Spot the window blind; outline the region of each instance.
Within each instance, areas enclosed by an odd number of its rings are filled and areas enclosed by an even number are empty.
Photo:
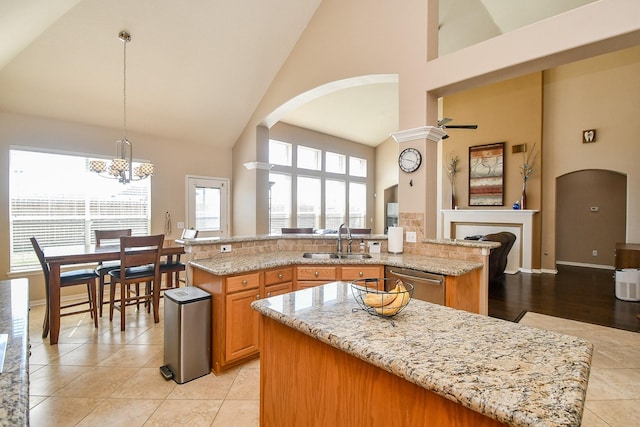
[[[151,179],[146,179],[124,185],[113,179],[107,179],[88,171],[89,157],[12,149],[10,155],[10,271],[22,271],[41,268],[29,240],[34,235],[43,247],[74,245],[95,244],[94,230],[131,228],[133,235],[150,234],[151,196]]]

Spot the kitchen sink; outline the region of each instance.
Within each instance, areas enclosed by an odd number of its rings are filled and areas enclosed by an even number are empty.
[[[345,254],[337,254],[338,257],[342,259],[368,259],[373,257],[369,254],[365,253],[349,253]]]
[[[371,255],[366,253],[339,253],[317,252],[307,252],[303,254],[303,258],[316,259],[367,259],[371,258]]]
[[[338,254],[337,253],[315,252],[307,252],[303,254],[304,259],[305,258],[314,259],[334,259],[338,258]]]

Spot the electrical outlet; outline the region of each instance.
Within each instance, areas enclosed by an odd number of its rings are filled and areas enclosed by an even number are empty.
[[[232,245],[221,245],[220,249],[221,253],[227,253],[232,251]]]
[[[409,242],[415,243],[417,240],[416,232],[407,231],[406,234],[406,241]]]
[[[184,229],[185,225],[184,222],[177,222],[176,225],[177,229],[181,230]]]
[[[592,256],[598,256],[598,252],[597,250],[593,250],[592,252]]]

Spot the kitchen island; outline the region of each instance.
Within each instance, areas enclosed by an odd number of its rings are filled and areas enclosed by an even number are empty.
[[[256,301],[251,306],[261,314],[261,425],[337,425],[346,426],[377,425],[416,426],[580,426],[593,349],[591,344],[585,340],[415,300],[393,319],[373,316],[358,308],[347,282],[334,283]]]

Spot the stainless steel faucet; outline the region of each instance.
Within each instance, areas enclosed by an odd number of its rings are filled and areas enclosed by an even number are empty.
[[[337,251],[338,253],[342,253],[342,241],[341,232],[342,228],[346,228],[347,232],[348,245],[347,248],[347,253],[351,253],[352,249],[351,247],[352,243],[352,237],[351,232],[349,226],[343,223],[339,226],[338,231],[338,236]]]

